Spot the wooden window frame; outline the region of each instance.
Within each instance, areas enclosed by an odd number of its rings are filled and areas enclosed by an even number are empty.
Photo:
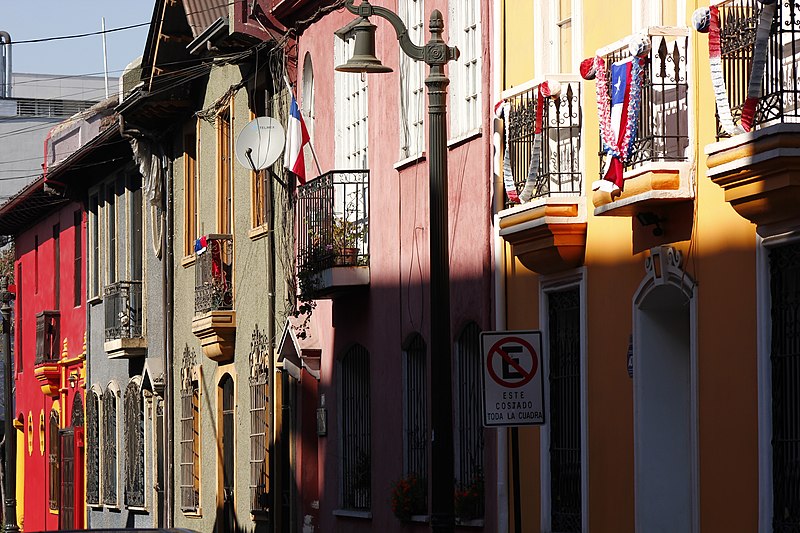
[[[185,132],[183,137],[184,163],[184,258],[194,257],[194,243],[199,236],[198,211],[198,165],[200,122],[196,121],[192,128]]]
[[[231,103],[222,109],[216,116],[216,134],[217,156],[216,160],[217,168],[216,172],[217,178],[217,226],[219,234],[233,234],[234,217],[233,208],[234,195],[232,170],[231,166],[233,119],[233,107]]]

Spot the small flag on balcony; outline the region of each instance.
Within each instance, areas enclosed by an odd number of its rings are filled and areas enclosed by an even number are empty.
[[[304,184],[306,180],[304,155],[303,150],[304,146],[309,143],[310,138],[300,110],[294,95],[292,95],[287,127],[287,137],[284,158],[284,167],[296,175],[300,184]]]
[[[604,65],[600,62],[597,74],[597,93],[603,150],[606,157],[601,179],[592,183],[592,189],[617,194],[623,189],[623,175],[625,163],[631,154],[638,127],[638,117],[641,98],[641,85],[642,81],[641,60],[637,57],[632,57],[611,65],[611,89],[610,106],[607,90],[607,83]]]

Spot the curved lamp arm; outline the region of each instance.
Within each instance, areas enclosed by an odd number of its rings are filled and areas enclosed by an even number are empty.
[[[407,28],[399,16],[385,7],[371,5],[368,0],[363,0],[359,6],[354,5],[355,0],[346,0],[345,7],[353,14],[366,18],[376,15],[389,21],[396,33],[401,48],[410,58],[423,61],[429,65],[439,65],[444,64],[453,59],[457,59],[460,55],[457,47],[449,47],[442,41],[440,36],[443,28],[443,23],[434,24],[434,20],[438,15],[438,20],[441,21],[441,14],[437,9],[432,13],[430,30],[434,37],[424,46],[419,46],[413,43],[409,37]]]

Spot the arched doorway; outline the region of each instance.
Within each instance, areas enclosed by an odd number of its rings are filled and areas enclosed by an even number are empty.
[[[681,268],[680,252],[668,247],[653,248],[646,262],[647,273],[634,298],[633,320],[634,324],[634,430],[636,531],[645,533],[697,532],[697,504],[696,355],[695,341],[695,286],[693,281]]]

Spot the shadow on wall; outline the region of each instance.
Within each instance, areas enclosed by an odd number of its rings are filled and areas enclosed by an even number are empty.
[[[232,505],[229,508],[227,504],[223,503],[217,507],[214,523],[213,533],[267,533],[269,529],[269,520],[258,520],[253,523],[248,520],[253,527],[244,527],[239,524],[235,510]]]

